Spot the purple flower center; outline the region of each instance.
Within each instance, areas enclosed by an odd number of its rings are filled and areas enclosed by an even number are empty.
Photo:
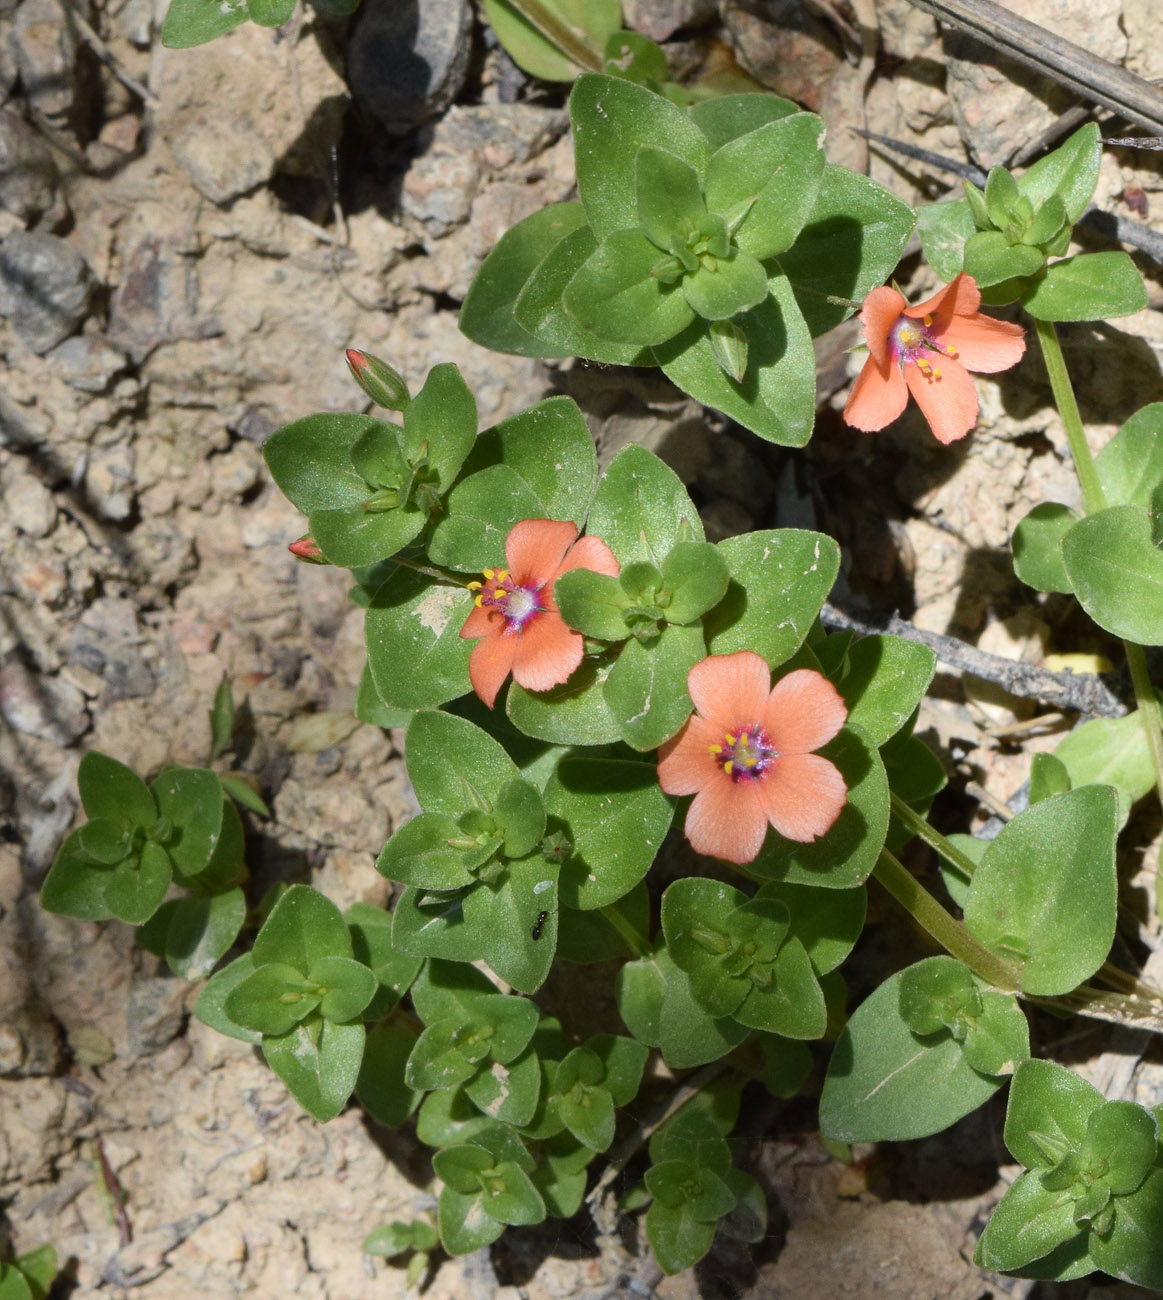
[[[484,582],[470,582],[467,587],[476,592],[475,602],[478,607],[498,609],[507,622],[503,632],[520,634],[531,619],[548,608],[540,603],[538,594],[543,584],[521,584],[515,581],[506,569],[483,569]]]
[[[921,320],[901,314],[890,330],[889,341],[893,356],[903,365],[907,363],[914,363],[924,376],[931,380],[940,380],[941,373],[932,363],[931,353],[952,357],[956,357],[956,348],[951,344],[939,344],[932,335],[933,317],[927,314]]]
[[[723,734],[722,742],[709,747],[711,755],[729,777],[736,782],[755,780],[763,775],[771,766],[777,756],[776,751],[764,732],[756,723]]]

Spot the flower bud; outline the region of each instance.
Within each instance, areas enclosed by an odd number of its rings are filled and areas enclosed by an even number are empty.
[[[389,410],[401,412],[406,408],[411,399],[404,379],[394,368],[378,358],[354,349],[348,349],[345,354],[350,371],[365,394],[377,405]]]
[[[741,382],[746,372],[748,357],[748,337],[741,327],[731,320],[712,321],[709,331],[709,339],[713,356],[723,372],[737,382]]]
[[[319,546],[310,535],[305,535],[289,545],[288,548],[293,555],[306,562],[325,565],[329,563],[323,556]]]

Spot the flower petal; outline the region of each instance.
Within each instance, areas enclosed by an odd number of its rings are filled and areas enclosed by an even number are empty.
[[[690,718],[680,733],[660,747],[657,771],[659,784],[665,793],[679,796],[692,794],[722,775],[722,770],[710,753],[710,745],[722,739],[709,722],[696,715]]]
[[[760,798],[759,781],[734,781],[721,773],[717,779],[702,788],[696,795],[687,813],[684,826],[686,836],[695,852],[741,865],[751,862],[759,853],[766,835],[768,818]]]
[[[459,634],[462,639],[473,639],[488,635],[493,632],[503,630],[505,619],[500,610],[494,607],[479,606],[474,604]]]
[[[914,319],[921,319],[927,315],[932,315],[938,328],[943,327],[943,322],[955,317],[964,318],[978,313],[981,301],[981,295],[974,278],[961,272],[952,281],[924,302],[905,309],[903,314]]]
[[[696,709],[716,730],[729,731],[733,728],[752,725],[760,718],[771,688],[770,670],[765,660],[753,651],[741,651],[726,655],[711,656],[694,665],[688,674],[687,687]]]
[[[830,761],[814,754],[793,754],[779,759],[758,782],[763,807],[772,825],[783,838],[806,844],[831,829],[847,801],[847,790],[841,773]]]
[[[559,614],[554,610],[533,615],[516,638],[516,646],[513,664],[514,679],[528,690],[543,691],[565,682],[582,661],[585,642],[580,634],[568,628]]]
[[[761,719],[767,738],[780,755],[810,753],[831,740],[843,725],[847,717],[847,707],[833,684],[814,669],[798,669],[784,676],[772,690]]]
[[[863,324],[863,333],[872,357],[883,372],[893,360],[889,344],[889,336],[893,326],[906,308],[906,300],[900,292],[888,286],[881,286],[871,291],[865,298],[858,317]]]
[[[559,570],[566,553],[578,535],[578,529],[572,522],[543,519],[527,519],[519,522],[511,529],[505,543],[505,553],[507,566],[514,579],[522,584],[543,584],[549,582]]]
[[[940,442],[947,444],[963,437],[971,430],[977,420],[979,405],[973,382],[965,368],[958,362],[950,358],[938,363],[927,378],[914,363],[905,366],[906,383],[934,434]]]
[[[502,686],[512,669],[518,638],[512,634],[497,632],[479,641],[472,651],[469,664],[470,681],[477,696],[491,709]]]
[[[578,568],[585,568],[609,576],[617,577],[620,571],[619,563],[607,544],[600,538],[592,536],[585,536],[576,541],[565,557],[554,576],[558,576],[567,571]]]
[[[1017,324],[995,320],[986,316],[956,317],[942,327],[938,321],[930,332],[934,341],[943,347],[950,345],[956,349],[956,359],[968,370],[984,373],[994,373],[1008,369],[1020,360],[1026,348],[1024,329]]]
[[[899,417],[907,403],[908,392],[900,366],[890,358],[883,367],[870,355],[854,384],[843,412],[843,420],[851,426],[865,432],[878,432]]]

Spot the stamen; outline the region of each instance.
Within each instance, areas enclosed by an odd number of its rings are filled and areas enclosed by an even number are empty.
[[[931,377],[936,380],[940,380],[941,376],[941,372],[934,367],[930,367]]]
[[[927,314],[923,318],[923,324],[927,327],[931,327],[933,323],[933,317]]]
[[[751,780],[761,777],[778,755],[759,726],[750,725],[735,732],[723,733],[723,744],[710,744],[708,748],[712,759],[720,764],[725,775],[734,781]]]
[[[711,744],[709,747],[709,752],[713,755],[717,755],[723,753],[723,746],[716,744]]]
[[[726,733],[725,738],[726,741],[729,746],[735,746],[738,738],[730,733]]]
[[[466,584],[469,590],[479,591],[482,587],[482,582],[474,580]]]
[[[732,774],[734,765],[732,760],[727,760],[724,764],[724,772],[729,776]]]
[[[482,572],[485,579],[488,580],[493,580],[497,575],[495,570],[490,568],[484,568]]]
[[[957,353],[956,345],[948,344],[945,347],[945,352],[952,357],[956,357]]]

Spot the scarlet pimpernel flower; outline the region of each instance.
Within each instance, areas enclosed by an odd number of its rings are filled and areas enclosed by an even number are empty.
[[[1024,331],[1019,325],[995,320],[979,313],[981,295],[973,278],[961,273],[947,286],[922,303],[910,308],[901,292],[888,286],[876,288],[866,297],[859,316],[870,354],[852,389],[842,417],[850,425],[867,433],[883,429],[902,413],[911,392],[938,441],[946,444],[964,437],[975,424],[980,406],[970,372],[993,373],[1015,366],[1025,351]]]
[[[768,663],[755,652],[743,651],[701,660],[688,673],[688,689],[697,711],[678,735],[659,749],[658,778],[663,791],[671,795],[695,795],[685,818],[685,834],[696,852],[742,865],[752,861],[760,852],[769,824],[786,839],[807,843],[830,830],[848,799],[843,777],[832,762],[812,752],[833,738],[847,719],[847,708],[833,685],[816,670],[795,669],[772,687]]]
[[[597,537],[580,537],[573,522],[531,518],[515,524],[505,541],[505,568],[483,570],[483,581],[468,584],[476,593],[475,604],[460,632],[462,639],[481,638],[470,656],[469,673],[474,691],[490,709],[509,673],[527,690],[543,691],[565,682],[582,661],[584,645],[581,634],[569,628],[559,614],[553,596],[554,583],[562,573],[581,567],[617,577],[620,565],[607,545]]]

